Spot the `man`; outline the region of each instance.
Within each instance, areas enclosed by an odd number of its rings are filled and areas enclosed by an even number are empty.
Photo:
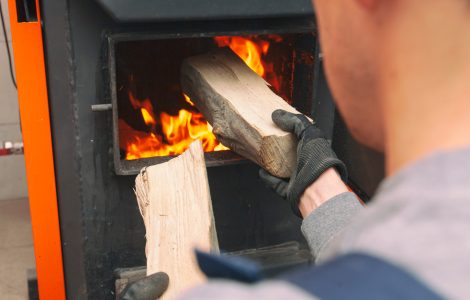
[[[327,77],[338,108],[353,135],[361,142],[384,153],[386,160],[386,178],[369,207],[363,208],[341,180],[346,171],[314,125],[310,125],[304,117],[277,110],[273,115],[273,121],[285,130],[294,132],[299,136],[298,166],[288,183],[262,172],[261,177],[273,188],[290,202],[295,213],[304,217],[302,228],[318,266],[277,279],[249,285],[226,280],[211,281],[206,285],[190,290],[183,299],[262,299],[371,298],[375,299],[402,298],[467,298],[470,293],[470,170],[470,0],[314,0]]]

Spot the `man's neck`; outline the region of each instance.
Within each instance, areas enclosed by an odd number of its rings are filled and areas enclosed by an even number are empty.
[[[388,176],[406,165],[433,152],[470,146],[470,18],[459,1],[445,1],[434,3],[435,12],[428,7],[424,9],[421,2],[411,2],[417,8],[400,11],[400,16],[395,23],[387,25],[384,41],[381,45],[382,60],[380,89],[382,94],[383,106],[386,166]]]
[[[394,173],[405,165],[437,151],[443,151],[470,146],[470,63],[462,60],[460,68],[453,73],[449,71],[427,70],[422,71],[418,68],[406,70],[402,73],[396,72],[394,77],[388,81],[389,87],[384,102],[386,167],[387,175]]]
[[[388,176],[406,165],[437,151],[445,151],[470,146],[470,90],[460,95],[451,90],[436,91],[434,95],[422,94],[407,98],[402,98],[394,103],[393,115],[388,118],[386,129],[387,140],[386,149],[386,168]]]

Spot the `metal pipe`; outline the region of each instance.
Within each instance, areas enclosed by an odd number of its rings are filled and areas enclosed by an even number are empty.
[[[108,111],[112,109],[112,105],[111,103],[108,103],[104,104],[95,104],[91,105],[91,110],[95,112],[106,111]]]

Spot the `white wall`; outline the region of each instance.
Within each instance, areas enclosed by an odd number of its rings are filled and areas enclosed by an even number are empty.
[[[11,50],[11,36],[9,32],[8,4],[8,0],[0,0],[1,1],[8,34],[8,41],[4,40],[3,33],[0,34],[0,141],[22,141],[20,126],[17,97],[17,93],[11,81],[10,76],[8,60],[5,44],[8,43]],[[27,189],[25,177],[25,172],[24,157],[21,155],[11,155],[9,156],[0,156],[0,200],[7,199],[23,198],[27,196]]]

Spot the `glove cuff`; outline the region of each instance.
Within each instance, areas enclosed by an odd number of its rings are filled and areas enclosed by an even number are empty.
[[[299,171],[293,183],[288,197],[292,210],[297,216],[302,217],[298,207],[300,199],[306,188],[310,186],[321,174],[331,167],[335,167],[343,181],[347,181],[347,169],[344,163],[339,159],[331,148],[328,141],[322,138],[320,138],[313,141],[303,149],[302,153],[299,157],[299,165],[298,167]]]

